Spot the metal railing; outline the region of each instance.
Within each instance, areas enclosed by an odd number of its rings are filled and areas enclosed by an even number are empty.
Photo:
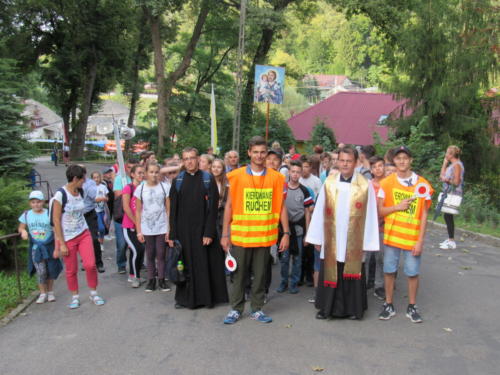
[[[19,263],[17,247],[17,240],[20,235],[19,233],[11,233],[13,234],[9,234],[2,236],[0,236],[0,241],[5,241],[8,243],[10,239],[14,253],[15,272],[16,272],[17,285],[19,298],[19,302],[21,302],[23,298],[22,291]]]

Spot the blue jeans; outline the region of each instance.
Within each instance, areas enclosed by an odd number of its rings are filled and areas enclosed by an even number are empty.
[[[395,273],[398,269],[400,257],[401,253],[403,253],[404,263],[404,273],[409,277],[414,277],[419,275],[420,266],[421,260],[421,255],[417,256],[413,256],[411,250],[405,250],[394,247],[385,244],[384,251],[384,268],[383,266],[384,273]]]
[[[292,288],[295,288],[300,280],[302,264],[303,240],[303,236],[297,236],[298,248],[298,255],[291,255],[289,250],[284,251],[281,255],[280,261],[281,267],[281,285],[288,285],[288,281],[290,277],[290,283]],[[292,258],[292,268],[291,273],[289,272],[290,264],[290,258]]]
[[[116,261],[118,268],[125,268],[127,260],[126,256],[127,244],[123,232],[122,225],[114,220],[115,235],[116,243]]]
[[[103,211],[101,212],[96,212],[97,216],[98,228],[98,237],[102,239],[105,236],[106,228],[104,221],[105,212]]]

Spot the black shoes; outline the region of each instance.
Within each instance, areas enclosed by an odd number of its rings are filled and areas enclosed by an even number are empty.
[[[414,323],[421,323],[422,321],[422,319],[417,309],[417,306],[413,304],[409,304],[407,308],[406,316]]]
[[[396,313],[393,304],[384,303],[382,312],[379,315],[379,319],[382,320],[388,320],[397,314]]]
[[[156,288],[156,279],[151,279],[149,280],[148,281],[145,290],[145,292],[153,292]]]
[[[318,311],[316,315],[316,319],[320,320],[324,320],[328,318],[327,317],[322,311]]]
[[[158,286],[161,291],[163,291],[167,292],[171,290],[171,289],[168,282],[164,279],[159,279],[158,282]]]

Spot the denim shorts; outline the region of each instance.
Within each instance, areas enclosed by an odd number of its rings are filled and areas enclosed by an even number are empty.
[[[399,264],[400,255],[403,253],[404,273],[409,277],[419,276],[419,273],[421,260],[421,256],[414,256],[410,250],[405,250],[398,248],[386,245],[384,245],[384,268],[383,266],[384,273],[393,273],[397,272]]]
[[[319,272],[320,270],[320,250],[317,250],[315,247],[314,252],[314,272]]]

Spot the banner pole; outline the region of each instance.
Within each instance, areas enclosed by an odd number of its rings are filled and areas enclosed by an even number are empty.
[[[265,137],[266,145],[268,142],[269,131],[269,127],[270,109],[270,104],[271,103],[267,102],[266,117],[266,133]]]

